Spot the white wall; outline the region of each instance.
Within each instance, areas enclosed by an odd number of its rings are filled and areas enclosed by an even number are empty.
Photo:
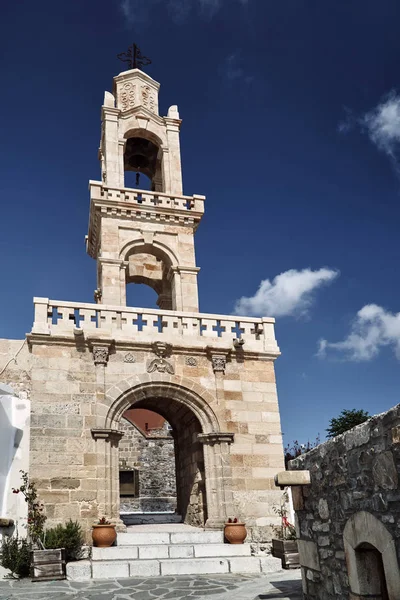
[[[25,392],[21,392],[19,398],[14,392],[10,386],[0,383],[0,517],[13,519],[17,526],[19,535],[24,537],[26,533],[27,506],[22,494],[14,494],[11,488],[18,488],[21,484],[21,475],[20,470],[28,471],[29,465],[29,438],[30,404]]]

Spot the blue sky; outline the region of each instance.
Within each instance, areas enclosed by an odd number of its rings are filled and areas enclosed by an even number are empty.
[[[85,254],[84,237],[88,228],[88,179],[100,179],[97,154],[100,132],[100,109],[105,89],[112,89],[112,77],[125,68],[115,57],[135,40],[154,63],[146,71],[161,83],[160,113],[177,102],[183,122],[181,137],[185,194],[206,194],[206,213],[196,238],[201,311],[228,314],[235,310],[277,317],[276,332],[283,356],[275,363],[285,442],[313,440],[343,408],[362,408],[376,414],[399,402],[400,364],[399,202],[400,86],[400,4],[395,0],[273,0],[90,0],[61,3],[20,1],[3,6],[0,41],[2,78],[1,109],[1,252],[0,337],[21,339],[33,324],[32,296],[91,302],[96,285],[94,261]]]

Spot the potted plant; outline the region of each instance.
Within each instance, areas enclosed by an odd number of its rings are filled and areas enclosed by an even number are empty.
[[[28,545],[31,557],[30,564],[30,569],[33,581],[60,580],[66,578],[66,571],[65,548],[45,548],[43,541],[45,537],[44,526],[46,519],[44,512],[44,505],[39,501],[36,486],[33,481],[29,481],[28,473],[21,470],[22,484],[18,489],[13,489],[13,493],[18,494],[22,494],[28,506],[27,531],[27,541],[20,546],[21,551]],[[18,540],[15,547],[19,547]]]
[[[102,548],[110,547],[114,543],[116,538],[116,534],[115,525],[110,523],[105,517],[99,519],[98,523],[92,526],[92,537],[94,546]]]
[[[272,539],[272,555],[277,558],[281,558],[282,567],[283,569],[300,568],[298,548],[295,526],[290,523],[288,519],[288,512],[287,505],[289,501],[287,490],[282,496],[280,507],[274,507],[274,511],[281,517],[281,525],[278,531],[279,537]]]
[[[229,518],[224,527],[224,534],[225,538],[229,543],[234,544],[242,544],[246,538],[247,534],[247,531],[244,523],[240,522],[237,518]]]

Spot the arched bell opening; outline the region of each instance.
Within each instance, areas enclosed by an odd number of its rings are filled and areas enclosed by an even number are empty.
[[[154,192],[161,192],[165,191],[165,184],[163,174],[163,154],[160,140],[153,134],[144,130],[135,130],[126,134],[127,139],[125,144],[123,162],[124,171],[125,187],[132,187],[136,189],[150,190]]]
[[[127,302],[127,306],[139,306],[151,308],[157,308],[168,310],[173,310],[172,285],[170,274],[171,262],[168,256],[152,246],[140,246],[132,249],[126,257],[128,265],[126,270]],[[138,283],[153,289],[155,293],[145,295],[138,290]],[[137,297],[134,292],[138,292]]]

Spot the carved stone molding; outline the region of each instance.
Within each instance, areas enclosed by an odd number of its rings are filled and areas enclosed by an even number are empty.
[[[103,439],[114,444],[118,444],[121,439],[124,435],[124,432],[122,431],[112,429],[92,428],[91,431],[92,437],[96,440]]]
[[[223,443],[227,443],[230,444],[234,442],[234,433],[224,432],[211,432],[213,433],[198,434],[198,439],[201,443],[211,445]]]
[[[173,364],[164,357],[171,355],[172,349],[171,344],[167,344],[163,342],[156,342],[152,345],[153,351],[157,356],[157,357],[149,363],[147,368],[147,372],[150,373],[157,371],[161,373],[165,373],[174,374],[175,372]]]
[[[136,361],[135,356],[131,353],[126,353],[124,357],[124,362],[127,363],[135,363]]]
[[[150,362],[147,368],[147,372],[150,373],[157,371],[161,373],[165,373],[174,374],[175,372],[174,367],[171,362],[161,357],[155,359]]]
[[[186,356],[185,360],[185,364],[189,366],[196,367],[198,364],[197,358],[192,356]]]
[[[92,351],[93,353],[94,364],[97,365],[106,365],[108,360],[109,354],[109,348],[108,346],[98,345],[93,345]]]

